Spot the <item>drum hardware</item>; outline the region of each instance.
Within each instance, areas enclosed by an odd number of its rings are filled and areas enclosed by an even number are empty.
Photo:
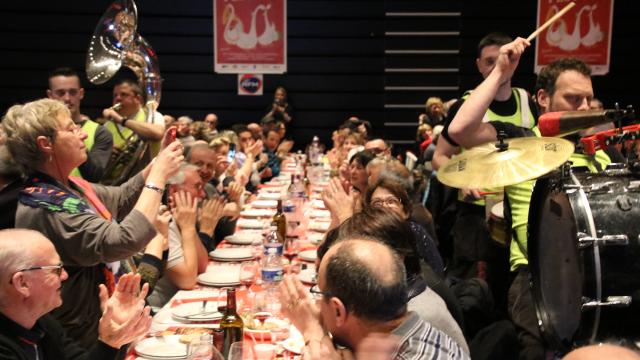
[[[596,308],[605,307],[615,307],[620,308],[629,307],[632,302],[632,296],[608,296],[605,301],[597,301],[583,297],[583,303],[581,306],[581,310],[591,310]]]
[[[443,183],[449,186],[459,188],[498,188],[537,178],[551,171],[564,163],[574,151],[574,144],[567,140],[558,138],[532,137],[525,138],[502,139],[495,143],[488,143],[472,148],[449,160],[438,172],[438,179]]]
[[[629,241],[628,236],[624,234],[614,235],[605,235],[601,237],[596,237],[588,236],[587,234],[579,232],[578,235],[578,245],[579,249],[584,249],[597,244],[599,246],[611,246],[628,245]]]

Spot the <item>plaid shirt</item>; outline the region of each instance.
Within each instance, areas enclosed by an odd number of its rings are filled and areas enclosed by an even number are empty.
[[[391,333],[401,338],[400,345],[392,358],[400,360],[427,359],[437,360],[442,359],[470,359],[469,355],[451,338],[442,332],[433,327],[427,322],[423,320],[414,312],[409,312],[409,318]]]

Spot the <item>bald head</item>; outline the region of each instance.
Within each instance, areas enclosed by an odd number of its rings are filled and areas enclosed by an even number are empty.
[[[351,238],[338,243],[329,249],[320,264],[319,276],[323,290],[340,299],[347,310],[364,319],[372,321],[387,321],[395,319],[406,313],[407,294],[407,286],[404,265],[396,253],[388,246],[378,241],[360,238]]]
[[[621,346],[609,344],[599,344],[595,345],[591,345],[582,347],[572,351],[563,358],[565,360],[596,360],[605,359],[628,360],[640,360],[640,354],[637,352]]]
[[[27,268],[37,261],[36,256],[41,252],[55,252],[55,249],[50,241],[43,235],[39,232],[33,230],[23,229],[6,229],[0,231],[0,279],[8,278],[11,274],[19,269]]]

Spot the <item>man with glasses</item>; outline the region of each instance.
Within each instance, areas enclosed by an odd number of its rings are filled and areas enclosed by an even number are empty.
[[[391,158],[391,146],[384,139],[380,138],[376,138],[369,141],[365,143],[364,149],[370,151],[380,157],[384,157]]]
[[[76,71],[70,68],[58,68],[50,72],[48,81],[50,86],[47,92],[48,98],[62,101],[69,108],[73,121],[83,129],[88,135],[84,142],[87,149],[87,160],[70,174],[73,176],[81,176],[85,179],[91,182],[98,182],[102,177],[110,157],[113,145],[112,137],[108,130],[103,126],[89,119],[85,116],[81,114],[80,107],[81,102],[84,97],[84,89],[81,87],[79,75]]]
[[[387,359],[469,359],[468,355],[455,341],[420,318],[416,313],[407,311],[408,289],[404,265],[399,256],[387,245],[369,239],[351,238],[332,246],[321,260],[318,273],[318,285],[310,289],[311,293],[294,277],[286,276],[280,287],[282,304],[284,311],[303,335],[306,345],[305,350],[311,359],[339,357],[342,350],[337,350],[334,343],[344,346],[362,359],[363,353],[371,350],[364,340],[376,337],[381,341],[388,341],[392,335],[399,341],[396,347],[389,347]]]
[[[150,309],[144,306],[144,298],[148,291],[148,284],[140,291],[139,285],[140,275],[125,274],[121,279],[112,297],[108,299],[106,286],[100,285],[100,296],[103,313],[101,318],[93,320],[99,323],[99,339],[89,352],[81,348],[65,335],[63,328],[48,313],[62,304],[60,289],[63,281],[67,280],[68,276],[52,243],[40,233],[32,230],[18,229],[0,230],[0,358],[7,359],[115,359],[120,348],[145,334],[151,325]]]

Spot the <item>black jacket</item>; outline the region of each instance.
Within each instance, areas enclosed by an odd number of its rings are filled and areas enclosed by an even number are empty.
[[[119,351],[98,340],[88,353],[68,337],[62,327],[53,317],[46,315],[40,318],[32,329],[26,329],[0,313],[0,360],[11,359],[30,360],[35,358],[35,352],[37,347],[40,360],[92,359],[114,359]]]

